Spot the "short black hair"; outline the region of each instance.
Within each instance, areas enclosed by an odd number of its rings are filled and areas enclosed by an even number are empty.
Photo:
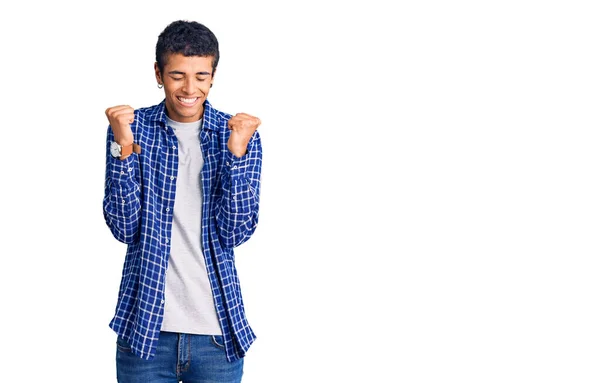
[[[187,57],[192,56],[197,56],[206,57],[213,56],[212,68],[214,73],[219,60],[219,53],[218,40],[212,31],[202,24],[194,21],[179,20],[171,23],[160,33],[156,46],[156,59],[160,72],[162,73],[169,55],[180,53]]]

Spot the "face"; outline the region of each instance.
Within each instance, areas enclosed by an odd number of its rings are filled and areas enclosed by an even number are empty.
[[[202,116],[204,111],[203,104],[207,97],[214,77],[212,68],[213,56],[206,57],[192,56],[187,57],[181,54],[170,54],[161,75],[157,64],[155,62],[155,68],[156,78],[159,84],[163,84],[165,93],[165,101],[168,117],[175,121],[182,122],[191,122],[198,121]]]

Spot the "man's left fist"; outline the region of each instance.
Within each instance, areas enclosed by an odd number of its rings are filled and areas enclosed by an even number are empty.
[[[261,123],[260,119],[245,113],[238,113],[229,119],[228,124],[228,128],[232,131],[228,141],[228,149],[237,157],[241,157],[246,154],[248,142]]]

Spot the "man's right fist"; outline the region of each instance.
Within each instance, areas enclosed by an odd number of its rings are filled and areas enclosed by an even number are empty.
[[[108,119],[116,141],[119,145],[126,146],[133,144],[133,135],[130,124],[132,124],[134,120],[134,109],[128,105],[121,105],[107,108],[105,112]]]

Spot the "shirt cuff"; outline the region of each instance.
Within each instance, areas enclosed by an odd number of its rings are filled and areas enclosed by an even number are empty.
[[[229,151],[227,151],[226,159],[225,163],[227,172],[228,171],[229,175],[232,179],[240,177],[245,175],[248,165],[249,161],[249,157],[248,153],[239,158]]]
[[[112,157],[109,161],[109,166],[111,179],[113,183],[118,184],[128,184],[135,183],[135,174],[134,170],[135,160],[135,154],[133,154],[122,160]]]

